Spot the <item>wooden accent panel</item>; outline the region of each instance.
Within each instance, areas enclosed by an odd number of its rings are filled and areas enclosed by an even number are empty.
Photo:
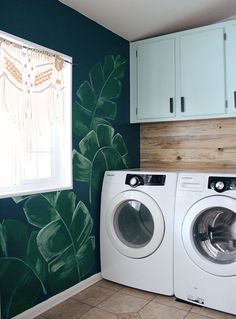
[[[189,121],[140,124],[140,136],[141,168],[173,169],[198,170],[232,170],[236,171],[236,118],[230,118],[226,119],[203,120]]]

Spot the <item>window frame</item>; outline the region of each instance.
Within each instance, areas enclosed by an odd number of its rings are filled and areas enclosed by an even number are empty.
[[[64,94],[64,102],[66,113],[64,131],[66,142],[66,150],[63,152],[59,142],[61,139],[57,135],[58,125],[54,124],[52,130],[52,154],[51,158],[52,166],[51,165],[52,172],[52,176],[48,178],[42,178],[26,180],[21,179],[20,185],[14,186],[0,187],[0,199],[3,198],[21,196],[54,191],[73,189],[72,156],[72,57],[69,56],[62,53],[23,39],[0,30],[0,37],[16,44],[30,48],[48,52],[53,55],[57,55],[65,60],[65,67],[63,70],[65,77],[65,82],[66,84]],[[62,164],[62,159],[66,163]],[[63,154],[63,158],[59,155]],[[64,168],[66,172],[64,175]]]

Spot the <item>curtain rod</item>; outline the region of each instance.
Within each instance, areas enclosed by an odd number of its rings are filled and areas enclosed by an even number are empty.
[[[18,47],[23,48],[27,50],[29,49],[30,50],[38,51],[40,54],[40,52],[50,55],[54,57],[59,56],[60,58],[60,55],[55,54],[48,52],[50,51],[45,50],[32,47],[24,45],[19,44],[13,41],[11,41],[2,37],[1,35],[0,38],[0,43],[1,41],[3,42],[7,42]],[[72,65],[73,66],[74,66],[78,67],[79,65],[78,63],[74,63],[70,61],[66,60],[68,59],[63,58],[64,62],[65,62]]]

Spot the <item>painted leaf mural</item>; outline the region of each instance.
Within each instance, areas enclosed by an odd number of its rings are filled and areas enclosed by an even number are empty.
[[[115,120],[117,111],[117,104],[115,101],[120,95],[122,87],[121,81],[126,67],[126,61],[119,56],[111,56],[106,57],[103,65],[100,63],[93,67],[89,75],[90,81],[85,81],[80,87],[77,93],[80,102],[76,102],[73,108],[74,115],[73,130],[81,139],[78,149],[73,149],[73,174],[75,180],[89,183],[89,200],[92,201],[92,185],[96,191],[100,191],[103,177],[105,170],[124,169],[130,167],[130,162],[127,148],[122,136],[118,132],[117,134],[109,121]]]
[[[26,200],[24,207],[24,211],[29,222],[33,225],[41,228],[37,236],[37,244],[40,252],[48,266],[48,280],[50,292],[54,294],[66,289],[77,283],[87,275],[94,263],[95,238],[91,234],[93,227],[93,221],[86,206],[80,201],[76,206],[76,196],[74,192],[70,191],[62,191],[55,197],[48,198],[43,195],[35,195]],[[87,266],[83,267],[85,263]]]
[[[115,101],[120,95],[122,86],[121,79],[123,78],[127,62],[119,56],[110,55],[105,57],[104,64],[98,63],[92,69],[89,74],[89,81],[86,81],[81,84],[77,92],[78,101],[73,104],[73,131],[79,138],[83,137],[92,130],[96,130],[97,124],[110,124],[110,121],[116,119],[117,109],[117,104]]]
[[[6,219],[0,225],[0,272],[1,294],[2,317],[7,319],[33,306],[35,303],[39,295],[48,293],[45,286],[47,273],[47,266],[40,253],[37,246],[36,241],[37,232],[33,232],[29,235],[26,225],[14,220]]]
[[[119,133],[114,134],[114,129],[110,126],[105,124],[101,124],[97,126],[96,131],[92,130],[80,141],[79,146],[79,152],[75,150],[73,152],[73,157],[74,179],[77,180],[87,182],[90,184],[90,202],[91,200],[91,186],[93,186],[98,192],[101,188],[101,184],[103,176],[105,170],[119,169],[128,168],[128,151],[123,139]]]

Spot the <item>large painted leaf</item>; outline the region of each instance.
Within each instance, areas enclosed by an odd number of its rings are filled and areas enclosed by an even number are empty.
[[[22,196],[16,196],[12,197],[12,200],[17,204],[25,200],[30,197],[29,195],[26,195]]]
[[[23,224],[15,220],[7,219],[0,223],[0,246],[1,248],[0,253],[0,257],[5,258],[15,258],[20,260],[24,262],[37,275],[42,283],[43,285],[46,281],[47,271],[47,266],[37,246],[36,239],[38,231],[32,231],[29,236],[28,228]]]
[[[20,313],[34,305],[36,301],[43,292],[45,292],[44,286],[31,267],[21,259],[10,257],[0,258],[0,279],[2,318],[7,319],[12,317],[19,313]]]
[[[38,247],[37,243],[37,239],[38,231],[33,231],[30,236],[29,239],[27,251],[26,256],[26,262],[34,271],[37,275],[40,280],[43,284],[44,285],[46,285],[47,280],[48,270],[47,268],[48,266],[41,254]],[[46,289],[43,285],[44,293],[46,293]]]
[[[47,274],[47,266],[40,253],[36,244],[37,231],[33,231],[29,236],[28,228],[23,224],[15,220],[5,219],[0,225],[0,284],[0,290],[3,318],[9,318],[16,314],[21,312],[33,306],[35,302],[42,293],[46,294],[46,290],[45,286]]]
[[[28,243],[28,241],[29,235],[27,226],[15,220],[8,219],[4,219],[0,227],[0,245],[2,248],[2,257],[18,257],[24,259],[25,259]]]
[[[76,199],[75,194],[71,191],[63,191],[58,194],[55,201],[48,200],[42,195],[35,195],[26,200],[24,207],[24,211],[29,222],[36,226],[36,220],[38,225],[41,229],[37,236],[37,245],[40,252],[48,266],[48,277],[49,289],[51,293],[57,293],[68,288],[77,283],[87,275],[94,263],[94,252],[95,246],[86,244],[90,240],[94,242],[94,238],[91,234],[93,226],[93,222],[88,210],[81,200],[76,206]],[[80,261],[86,259],[87,266],[86,269]],[[46,220],[44,212],[47,212],[48,217]]]
[[[87,240],[80,248],[75,255],[73,246],[69,246],[63,253],[49,263],[49,287],[50,291],[55,293],[61,291],[62,287],[65,289],[70,287],[75,284],[75,280],[78,276],[78,270],[79,272],[79,278],[83,279],[88,272],[93,266],[95,261],[95,256],[94,252],[95,248],[95,240],[93,236],[89,236]]]
[[[0,256],[2,256],[6,257],[7,255],[7,247],[4,229],[1,223],[0,224]]]
[[[50,192],[48,193],[43,193],[42,195],[47,199],[50,201],[55,202],[56,198],[58,194],[58,192]],[[33,195],[24,195],[22,196],[16,196],[12,197],[12,200],[17,204],[27,199]]]
[[[93,130],[88,133],[79,143],[79,152],[75,150],[73,152],[73,171],[74,179],[80,181],[86,182],[90,184],[90,201],[91,199],[91,186],[93,186],[96,190],[100,190],[103,176],[105,170],[123,169],[128,167],[128,163],[127,159],[128,151],[122,136],[118,133],[114,135],[114,129],[110,126],[105,124],[101,124],[97,126],[96,132]]]
[[[98,63],[92,69],[89,74],[89,80],[81,84],[77,92],[77,94],[79,101],[76,101],[73,106],[73,130],[76,135],[80,137],[83,137],[92,130],[96,130],[97,125],[102,124],[110,125],[109,121],[116,119],[117,105],[115,101],[120,95],[122,85],[120,79],[124,76],[124,72],[126,67],[126,60],[122,59],[119,55],[115,56],[111,55],[105,57],[104,64]]]
[[[54,206],[50,204],[50,202],[42,195],[33,195],[27,199],[24,205],[23,209],[25,213],[26,217],[30,224],[35,226],[41,228],[48,224],[58,216],[57,212]]]

